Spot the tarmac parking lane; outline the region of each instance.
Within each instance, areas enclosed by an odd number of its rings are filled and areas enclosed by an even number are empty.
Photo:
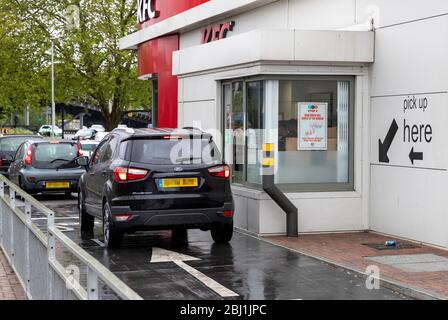
[[[172,239],[170,231],[150,232],[141,234],[127,235],[122,248],[114,250],[106,249],[102,243],[101,222],[95,221],[95,240],[81,240],[79,236],[79,224],[76,198],[61,200],[59,196],[53,196],[37,196],[37,198],[56,213],[56,224],[64,232],[121,279],[143,298],[153,300],[202,300],[206,299],[245,300],[285,299],[291,300],[327,299],[334,300],[349,299],[400,300],[408,298],[385,287],[375,290],[367,289],[364,276],[354,274],[321,261],[236,231],[230,245],[215,245],[208,231],[190,230],[186,238],[176,240]],[[46,222],[44,218],[38,216],[33,219],[44,231]]]

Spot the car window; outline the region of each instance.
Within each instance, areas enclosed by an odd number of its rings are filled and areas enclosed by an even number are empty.
[[[97,144],[87,143],[81,143],[81,150],[86,151],[94,151],[97,146]]]
[[[221,155],[215,143],[207,139],[187,139],[189,138],[176,140],[170,139],[149,139],[147,140],[141,139],[133,141],[131,161],[152,164],[166,164],[170,163],[175,164],[198,163],[214,163],[222,160]]]
[[[0,140],[0,151],[7,152],[13,152],[15,153],[20,145],[24,142],[30,139],[29,137],[12,137],[10,138],[4,138]]]
[[[116,137],[112,136],[107,146],[106,147],[105,151],[101,158],[100,162],[102,163],[108,161],[112,159],[114,153],[117,146],[118,140]]]
[[[119,147],[119,158],[124,160],[128,160],[129,158],[129,148],[128,150],[129,141],[122,141]]]
[[[16,161],[20,159],[23,159],[25,154],[24,149],[25,151],[25,144],[22,144],[18,150],[17,151],[15,155],[14,161]]]
[[[74,143],[38,143],[33,146],[33,152],[32,161],[33,167],[37,168],[46,169],[54,169],[63,166],[66,168],[71,167],[77,167],[77,166],[74,160],[78,155],[78,149]]]
[[[95,152],[94,156],[92,158],[91,162],[91,166],[93,166],[101,162],[100,161],[100,160],[103,156],[105,152],[108,142],[108,140],[106,140],[99,144],[99,145]]]

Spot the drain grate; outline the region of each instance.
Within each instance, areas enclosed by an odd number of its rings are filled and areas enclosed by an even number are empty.
[[[408,242],[396,242],[396,245],[394,246],[387,246],[383,243],[366,243],[361,245],[364,245],[377,250],[392,250],[409,249],[413,249],[420,248],[420,247],[412,243]]]

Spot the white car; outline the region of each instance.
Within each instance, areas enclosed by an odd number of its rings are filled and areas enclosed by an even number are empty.
[[[78,130],[72,139],[75,140],[77,140],[94,139],[96,132],[96,131],[90,128],[83,127],[82,129]]]
[[[109,134],[109,132],[97,132],[95,136],[94,140],[98,142],[101,142],[105,136]]]
[[[52,130],[52,126],[50,125],[42,125],[38,132],[41,136],[51,136]],[[55,136],[62,136],[62,129],[58,128],[60,127],[55,126],[53,131]]]
[[[97,124],[95,124],[91,126],[90,129],[92,129],[96,131],[97,132],[104,132],[106,131],[103,125]]]
[[[82,140],[84,141],[80,142],[80,152],[81,152],[83,156],[91,157],[91,155],[96,148],[99,144],[99,142],[98,141],[90,140]]]

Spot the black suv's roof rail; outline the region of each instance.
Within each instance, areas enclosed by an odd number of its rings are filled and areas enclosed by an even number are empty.
[[[205,129],[204,131],[202,128],[190,126],[185,126],[187,127],[183,127],[182,129],[187,130],[193,130],[193,131],[195,130],[205,133]]]

